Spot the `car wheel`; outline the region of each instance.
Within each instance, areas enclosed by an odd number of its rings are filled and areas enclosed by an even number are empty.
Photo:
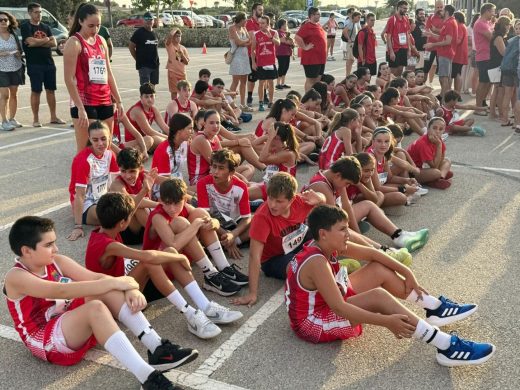
[[[56,48],[56,52],[59,56],[63,56],[63,52],[65,44],[67,40],[65,39],[59,41]]]
[[[291,29],[293,29],[297,27],[295,23],[293,21],[289,21],[288,23],[288,27]]]

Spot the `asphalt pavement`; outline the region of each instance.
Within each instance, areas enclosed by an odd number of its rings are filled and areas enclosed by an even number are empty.
[[[430,228],[430,242],[414,256],[413,268],[420,283],[433,295],[443,294],[457,301],[478,303],[480,309],[470,318],[446,329],[475,340],[493,342],[497,347],[496,356],[480,367],[450,369],[437,365],[433,348],[411,340],[397,340],[385,329],[366,325],[363,337],[343,342],[314,345],[299,340],[292,334],[283,302],[283,283],[261,277],[261,296],[255,307],[239,307],[245,317],[237,324],[222,327],[223,333],[214,340],[202,341],[189,333],[184,320],[165,300],[150,305],[145,314],[159,333],[177,343],[199,349],[200,357],[195,361],[167,374],[184,387],[196,389],[457,389],[520,389],[520,368],[517,345],[520,338],[517,309],[520,305],[519,277],[520,175],[520,135],[486,118],[476,117],[478,123],[488,131],[485,137],[450,137],[447,142],[447,155],[454,163],[453,185],[446,191],[432,190],[415,205],[389,210],[388,214],[397,225],[407,230]],[[0,276],[12,266],[14,256],[9,249],[7,237],[11,223],[21,216],[40,213],[56,221],[59,251],[83,264],[86,239],[71,243],[65,239],[73,225],[67,190],[75,147],[73,130],[68,126],[45,125],[37,130],[28,126],[32,121],[29,99],[29,85],[20,88],[18,120],[26,126],[13,132],[0,132]],[[99,347],[76,367],[56,367],[33,358],[19,340],[3,299],[0,305],[0,388],[35,389],[138,389],[138,382]],[[129,107],[138,100],[138,75],[128,51],[118,47],[114,54],[113,66],[125,107]],[[206,55],[201,55],[201,48],[190,48],[189,80],[194,83],[200,68],[211,68],[212,77],[222,77],[228,86],[231,81],[223,56],[226,49],[209,49]],[[58,116],[69,120],[69,99],[63,80],[63,58],[55,56],[58,72]],[[161,49],[161,81],[158,87],[156,104],[162,111],[169,100],[165,68],[167,54]],[[302,68],[296,59],[292,64],[286,82],[295,89],[303,90],[304,77]],[[345,73],[338,40],[336,61],[327,62],[326,71],[341,79]],[[317,168],[300,166],[296,177],[304,184]],[[255,112],[253,122],[244,127],[244,131],[252,131],[264,114]],[[384,243],[390,240],[372,228],[367,235]],[[209,298],[229,306],[229,299],[208,292]],[[49,122],[48,107],[41,104],[41,121]],[[247,271],[248,255],[244,250],[245,257],[237,263]],[[145,357],[145,349],[131,336],[138,351]],[[383,45],[379,42],[378,57],[383,58]],[[195,269],[196,280],[201,281],[201,273]],[[405,138],[405,145],[416,138],[411,136]],[[472,102],[471,97],[466,95],[465,102]]]

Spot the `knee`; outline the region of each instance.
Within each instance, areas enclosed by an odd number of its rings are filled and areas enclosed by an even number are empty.
[[[111,314],[110,313],[107,307],[101,300],[95,299],[85,303],[85,305],[88,309],[89,315],[93,318],[101,318]]]
[[[175,254],[178,254],[178,251],[173,247],[167,247],[161,250],[164,252]]]
[[[178,216],[173,219],[173,220],[170,225],[174,233],[180,232],[190,227],[190,223],[187,219],[183,217]]]
[[[197,218],[201,218],[210,217],[209,213],[205,210],[200,208],[195,208],[194,210],[189,213],[188,219],[191,221],[192,221]]]

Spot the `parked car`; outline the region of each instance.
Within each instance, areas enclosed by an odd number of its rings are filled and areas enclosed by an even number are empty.
[[[186,10],[172,10],[171,13],[173,15],[185,16],[189,16],[192,20],[192,23],[193,27],[198,27],[196,28],[202,27],[206,27],[206,21],[202,18],[201,18],[194,12]]]
[[[224,14],[222,15],[217,15],[216,18],[224,22],[226,27],[232,24],[232,17],[230,15]]]
[[[174,20],[172,15],[166,12],[162,12],[161,14],[160,12],[160,18],[164,26],[169,26],[174,24]]]
[[[184,22],[181,16],[177,15],[172,15],[172,16],[174,23],[172,24],[179,26],[184,26]]]
[[[43,8],[42,9],[42,22],[46,24],[50,27],[52,32],[55,37],[57,42],[57,46],[55,50],[58,55],[63,55],[63,50],[65,43],[68,38],[68,32],[67,28],[60,23],[50,12]],[[28,22],[30,18],[27,12],[27,8],[9,7],[0,7],[0,10],[8,12],[12,14],[17,20],[19,25],[23,23]],[[17,33],[21,42],[21,33],[18,27]]]
[[[145,26],[144,25],[144,19],[143,14],[140,14],[136,15],[131,15],[127,18],[118,20],[116,27],[120,26],[124,26],[137,28]],[[155,15],[154,18],[154,23],[153,27],[155,28],[162,27],[164,26],[162,20],[158,19]]]
[[[294,29],[300,26],[301,22],[300,20],[296,18],[289,15],[284,15],[282,14],[279,19],[281,19],[282,18],[287,20],[287,24],[290,29]]]
[[[334,17],[337,23],[339,28],[343,30],[345,22],[345,17],[340,14],[333,11],[331,12],[325,11],[321,11],[320,22],[321,25],[325,24],[329,19],[331,13],[334,14]]]
[[[219,20],[214,17],[210,15],[198,15],[198,16],[207,20],[211,22],[211,27],[218,28],[223,28],[225,27],[225,23],[221,20]]]
[[[189,28],[194,28],[195,26],[195,25],[192,19],[187,15],[174,15],[176,16],[180,16],[182,20],[184,25]]]

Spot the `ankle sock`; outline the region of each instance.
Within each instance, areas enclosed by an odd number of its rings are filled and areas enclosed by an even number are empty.
[[[203,258],[195,262],[201,269],[205,275],[210,275],[214,273],[217,273],[218,271],[212,263],[210,262],[209,258],[205,255]]]
[[[436,309],[440,306],[442,302],[437,298],[431,295],[428,295],[424,293],[422,295],[422,299],[419,299],[419,296],[415,290],[414,289],[406,299],[406,301],[414,303],[425,309],[435,310]]]
[[[421,319],[419,319],[416,329],[412,337],[432,345],[441,350],[445,350],[449,348],[451,341],[451,335],[447,334],[432,326],[425,321]]]

